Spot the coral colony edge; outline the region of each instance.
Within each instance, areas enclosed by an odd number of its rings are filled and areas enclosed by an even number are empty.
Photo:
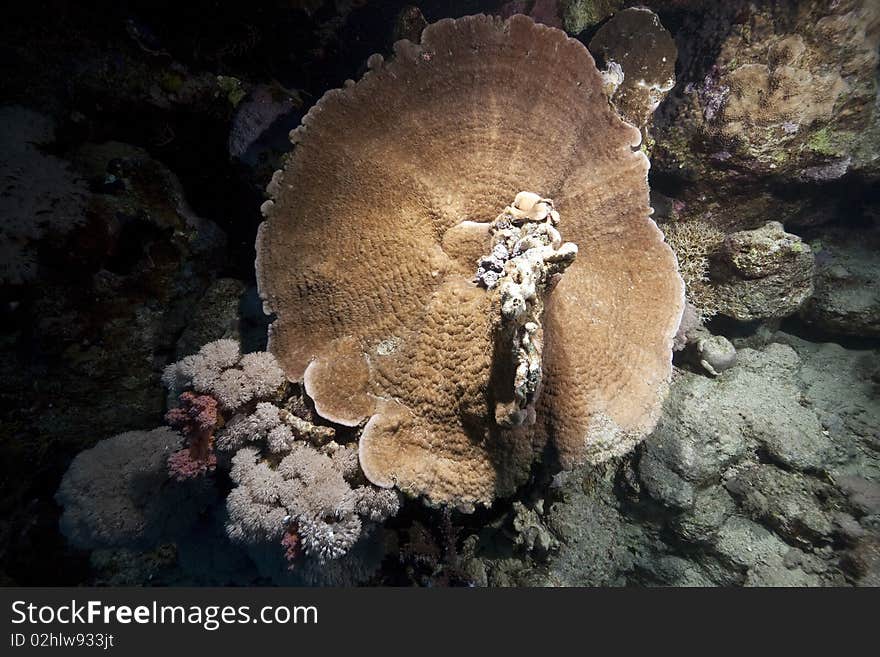
[[[368,2],[303,2],[272,8],[245,28],[235,7],[199,26],[197,42],[179,25],[184,18],[125,4],[99,21],[88,8],[69,8],[73,29],[61,39],[51,21],[36,41],[56,46],[28,51],[15,25],[1,28],[24,75],[10,76],[1,115],[0,277],[4,298],[4,455],[3,582],[17,584],[415,586],[833,586],[880,585],[880,293],[876,252],[880,169],[880,9],[868,0],[739,2],[721,9],[697,0],[476,2],[470,14],[439,3]],[[20,25],[43,18],[40,8],[21,9]]]

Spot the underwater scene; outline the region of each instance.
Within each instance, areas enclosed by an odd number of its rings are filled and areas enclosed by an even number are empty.
[[[0,43],[0,586],[839,587],[880,585],[880,6],[876,0],[293,0],[179,3],[34,1],[5,4]]]

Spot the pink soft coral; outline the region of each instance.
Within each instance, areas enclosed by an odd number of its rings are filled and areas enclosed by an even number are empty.
[[[215,469],[217,460],[213,450],[214,432],[219,423],[218,406],[217,401],[209,395],[197,395],[191,392],[184,392],[179,396],[180,406],[167,412],[165,419],[172,427],[182,432],[187,441],[186,447],[172,454],[167,461],[169,473],[175,480],[182,481],[201,476]]]
[[[302,553],[300,538],[296,532],[294,527],[290,527],[284,534],[281,541],[281,545],[285,548],[285,557],[288,562],[288,569],[291,570],[294,568],[294,562],[299,558]]]

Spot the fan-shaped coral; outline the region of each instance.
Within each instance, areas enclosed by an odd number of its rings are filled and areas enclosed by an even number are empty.
[[[420,45],[398,41],[392,61],[371,57],[371,71],[359,82],[325,94],[291,135],[296,149],[271,184],[257,244],[257,278],[267,311],[276,314],[269,345],[291,380],[302,379],[320,415],[350,427],[367,421],[358,447],[362,469],[373,483],[427,496],[433,502],[466,506],[508,493],[526,477],[530,465],[551,437],[564,465],[602,460],[627,450],[654,425],[671,369],[671,344],[684,304],[674,257],[649,217],[646,156],[636,151],[640,132],[617,117],[602,91],[602,79],[584,45],[520,15],[507,20],[476,16],[438,22],[424,31]],[[514,394],[511,342],[499,339],[500,295],[474,281],[478,258],[493,251],[491,223],[523,189],[539,193],[560,215],[559,231],[581,254],[543,290],[544,320],[534,339],[543,343],[541,387],[535,394],[536,418],[496,423],[496,407]]]

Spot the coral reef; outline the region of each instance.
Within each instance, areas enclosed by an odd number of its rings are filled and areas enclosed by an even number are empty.
[[[696,358],[703,369],[714,376],[718,376],[721,372],[734,366],[736,362],[736,349],[725,336],[707,335],[698,338],[695,342],[695,350]]]
[[[210,284],[193,308],[188,323],[175,344],[175,357],[179,359],[194,354],[204,345],[223,338],[238,338],[240,329],[239,308],[246,289],[242,281],[232,278],[218,278]]]
[[[237,104],[236,111],[233,117],[228,142],[228,152],[231,157],[245,159],[255,144],[270,128],[276,121],[300,107],[303,102],[298,96],[282,89],[265,86],[258,86],[252,90],[250,94]]]
[[[0,584],[149,586],[360,585],[477,586],[877,586],[880,581],[880,460],[878,239],[878,52],[880,12],[871,0],[530,0],[421,3],[304,0],[259,7],[226,3],[159,8],[135,4],[16,3],[0,24],[4,61],[0,170],[0,445]],[[547,270],[564,237],[580,249],[561,275]],[[672,250],[690,302],[682,309]],[[502,16],[440,20],[479,10]]]
[[[563,28],[563,22],[560,16],[560,9],[557,0],[513,0],[503,4],[497,13],[503,18],[508,18],[516,14],[523,14],[528,16],[538,23],[558,28]]]
[[[427,21],[419,8],[413,5],[409,5],[401,9],[397,16],[394,27],[393,34],[393,42],[406,39],[414,43],[418,43],[422,32],[427,25]]]
[[[355,449],[334,443],[335,431],[330,427],[318,426],[276,405],[287,398],[284,375],[272,354],[260,351],[241,355],[238,342],[224,338],[206,345],[197,353],[167,367],[163,380],[172,392],[191,387],[202,395],[186,391],[180,394],[181,406],[168,412],[166,419],[172,426],[183,427],[188,439],[187,448],[169,457],[169,470],[179,481],[212,470],[218,461],[213,451],[218,402],[229,420],[217,433],[216,450],[231,462],[231,478],[236,486],[227,499],[228,521],[226,530],[231,539],[255,549],[258,558],[265,558],[265,543],[282,546],[287,557],[303,554],[324,563],[344,556],[375,525],[398,512],[397,493],[351,484],[361,477]],[[277,458],[271,463],[262,457],[261,449]]]
[[[419,45],[399,41],[393,59],[370,58],[370,70],[360,82],[325,94],[291,136],[296,146],[284,169],[272,177],[257,246],[257,277],[267,313],[276,313],[268,344],[292,382],[301,379],[320,416],[348,427],[367,421],[358,445],[361,465],[371,482],[463,508],[508,494],[526,478],[531,462],[551,437],[564,465],[601,460],[630,449],[654,424],[671,369],[671,340],[682,314],[682,288],[672,255],[647,213],[646,158],[631,148],[640,141],[638,131],[617,118],[601,92],[602,80],[586,48],[563,34],[517,14],[506,21],[482,15],[441,21],[426,28]],[[536,423],[510,429],[495,422],[494,403],[512,388],[493,375],[493,296],[472,283],[474,262],[489,250],[489,221],[522,189],[552,191],[556,209],[566,218],[565,236],[591,255],[573,263],[545,301],[543,389],[536,404]],[[553,94],[533,95],[525,90],[532,80],[553,80]],[[358,126],[339,142],[341,126]]]
[[[40,225],[51,230],[35,240],[16,244],[17,254],[36,254],[38,278],[1,288],[4,323],[0,372],[0,395],[3,399],[2,443],[6,446],[0,465],[4,482],[2,504],[6,511],[0,534],[3,550],[26,562],[58,563],[54,582],[72,581],[78,571],[71,565],[69,577],[52,554],[61,543],[56,533],[40,536],[33,533],[43,526],[57,526],[57,508],[50,500],[71,457],[102,438],[135,428],[157,426],[165,413],[158,379],[194,306],[214,275],[226,243],[223,231],[213,222],[195,214],[188,204],[179,181],[166,167],[141,149],[112,141],[97,145],[86,142],[67,147],[70,127],[56,128],[54,141],[35,140],[46,167],[31,180],[37,182],[61,166],[76,182],[76,193],[55,197],[64,187],[51,191],[28,185],[13,184],[4,200],[12,201],[17,193],[34,196],[21,206],[36,208],[55,199],[52,213],[41,215]],[[0,158],[20,152],[23,146],[3,148]],[[15,225],[10,214],[0,232]],[[29,133],[23,129],[15,138],[28,139]],[[36,509],[28,501],[43,499]],[[79,218],[65,219],[70,213],[79,213]],[[18,573],[37,572],[31,569],[19,568]]]

